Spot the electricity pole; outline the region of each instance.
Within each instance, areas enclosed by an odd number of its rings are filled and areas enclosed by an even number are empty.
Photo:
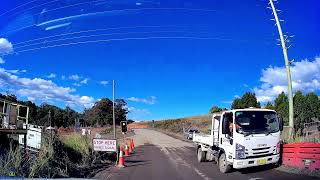
[[[283,54],[285,62],[287,76],[288,84],[288,91],[289,109],[289,138],[292,138],[293,136],[294,129],[293,110],[293,102],[292,85],[290,67],[290,63],[288,59],[288,55],[287,51],[288,49],[286,45],[287,40],[287,36],[285,40],[280,23],[280,21],[277,14],[277,11],[273,3],[273,0],[269,0],[269,3],[273,12],[273,13],[275,20],[279,33],[281,44],[283,50]]]
[[[115,80],[113,80],[112,83],[112,88],[113,102],[113,127],[114,135],[114,139],[116,139],[116,131],[115,116]]]

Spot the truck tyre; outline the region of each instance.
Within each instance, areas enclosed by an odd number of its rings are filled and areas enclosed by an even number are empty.
[[[203,152],[201,148],[202,147],[198,148],[197,155],[198,159],[197,157],[198,161],[199,162],[204,162],[205,160],[206,155],[205,152]]]
[[[231,170],[231,166],[227,163],[227,161],[225,153],[223,153],[219,156],[219,160],[218,164],[220,172],[225,173],[229,172]]]

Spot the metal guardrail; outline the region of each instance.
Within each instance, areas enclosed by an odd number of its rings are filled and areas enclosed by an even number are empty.
[[[291,144],[285,144],[283,145],[282,160],[282,164],[286,166],[299,168],[302,169],[307,169],[311,171],[320,171],[320,143],[295,143]]]

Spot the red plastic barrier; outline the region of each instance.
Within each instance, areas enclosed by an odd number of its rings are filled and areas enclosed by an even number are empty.
[[[312,171],[316,171],[314,170],[320,171],[320,143],[295,143],[291,144],[284,144],[283,146],[282,161],[283,165],[294,167],[297,167],[301,169],[308,169]]]

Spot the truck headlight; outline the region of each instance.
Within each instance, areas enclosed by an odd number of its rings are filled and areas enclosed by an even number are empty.
[[[235,158],[238,159],[245,159],[246,158],[245,153],[245,147],[237,143],[236,144],[236,153]]]
[[[277,144],[276,149],[276,153],[279,154],[280,152],[281,144],[280,140]]]

